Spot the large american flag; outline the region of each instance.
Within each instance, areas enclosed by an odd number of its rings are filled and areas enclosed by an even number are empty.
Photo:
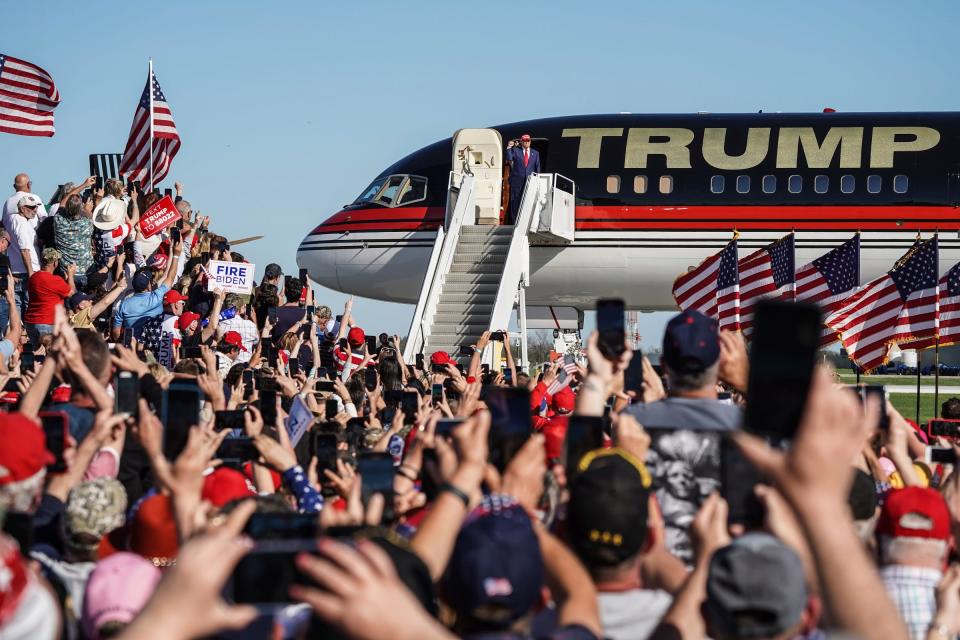
[[[60,101],[60,95],[51,76],[43,69],[33,64],[4,54],[0,54],[0,132],[23,135],[50,137],[54,135],[54,110]]]
[[[938,320],[939,328],[939,344],[943,346],[960,342],[960,264],[956,264],[939,281],[939,316]],[[898,344],[901,350],[916,349],[924,349],[935,346],[937,342],[936,335],[919,341],[910,341]]]
[[[739,330],[739,284],[737,240],[735,238],[718,253],[705,259],[699,266],[675,279],[672,291],[674,297],[681,310],[693,309],[718,320],[720,329]]]
[[[167,176],[172,161],[180,147],[180,139],[168,104],[155,76],[151,71],[137,108],[124,153],[120,172],[129,179],[153,186],[158,184]],[[151,185],[150,158],[150,91],[153,91],[153,172]]]
[[[838,333],[841,342],[854,362],[865,372],[885,364],[890,346],[895,343],[912,342],[936,336],[938,309],[938,241],[935,237],[930,240],[916,243],[905,256],[900,259],[892,270],[867,284],[826,320],[826,324]]]
[[[850,240],[798,269],[796,273],[796,300],[816,304],[820,307],[825,318],[840,309],[859,286],[860,270],[860,237],[858,233]],[[829,345],[837,340],[836,332],[824,324],[821,336],[821,346]]]
[[[792,233],[770,244],[745,257],[739,261],[739,301],[740,327],[746,338],[752,333],[753,314],[755,305],[762,299],[775,299],[792,301],[794,299],[795,265],[794,249],[796,244]]]

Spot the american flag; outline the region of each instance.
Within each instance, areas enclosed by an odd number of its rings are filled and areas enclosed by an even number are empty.
[[[752,332],[753,313],[754,307],[759,301],[766,298],[792,301],[794,297],[794,288],[795,262],[794,253],[795,241],[793,233],[747,256],[739,261],[740,311],[740,327],[745,337],[749,337]]]
[[[796,300],[816,304],[820,307],[825,318],[840,309],[859,286],[860,270],[860,237],[858,233],[850,240],[798,269],[796,273]],[[821,336],[820,346],[829,345],[837,340],[836,332],[824,324]]]
[[[60,101],[60,95],[51,76],[43,69],[33,64],[4,54],[0,54],[0,132],[23,135],[50,137],[54,135],[54,110]]]
[[[864,371],[870,371],[886,362],[889,348],[893,343],[911,342],[936,336],[938,308],[938,240],[935,236],[931,240],[916,243],[897,263],[891,271],[869,283],[826,319],[826,324],[839,334],[840,340],[853,361]]]
[[[153,94],[153,171],[151,188],[162,181],[168,173],[172,161],[180,147],[180,139],[169,107],[155,75],[151,71],[137,108],[124,153],[120,173],[129,179],[148,184],[151,178],[150,163],[150,90]]]
[[[939,281],[939,344],[943,346],[960,342],[960,264],[956,264]],[[935,346],[937,342],[935,336],[917,341],[910,341],[898,344],[901,350],[916,349],[924,349]]]
[[[672,293],[681,310],[693,309],[718,320],[720,329],[739,330],[739,291],[737,239],[729,243],[718,253],[709,257],[691,271],[678,277],[674,283]]]

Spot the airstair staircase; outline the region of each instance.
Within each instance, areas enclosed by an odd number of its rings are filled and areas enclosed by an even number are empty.
[[[527,179],[515,225],[483,224],[485,206],[477,201],[490,200],[490,194],[471,172],[454,172],[450,174],[445,225],[438,230],[404,349],[404,362],[412,363],[419,352],[428,357],[436,351],[444,351],[456,358],[461,346],[475,344],[483,332],[508,329],[513,308],[518,307],[522,345],[521,360],[526,365],[526,340],[525,289],[530,285],[530,244],[570,244],[574,239],[574,183],[558,174],[533,174]],[[483,359],[489,362],[489,348]],[[499,193],[493,200],[499,203]]]

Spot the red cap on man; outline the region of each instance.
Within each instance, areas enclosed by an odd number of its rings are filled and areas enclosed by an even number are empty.
[[[937,540],[948,540],[951,535],[951,518],[946,502],[940,493],[933,489],[918,487],[905,488],[892,490],[888,493],[876,526],[876,533],[892,537],[902,537],[923,538]]]
[[[349,330],[347,337],[347,341],[352,348],[359,348],[363,346],[366,337],[362,328],[354,326]]]
[[[201,497],[217,507],[222,507],[228,503],[238,499],[253,497],[257,495],[249,480],[242,472],[226,467],[220,467],[204,479]]]
[[[551,407],[556,413],[568,414],[573,412],[575,405],[575,395],[570,387],[564,387],[552,396],[551,403]]]
[[[529,141],[531,140],[531,136],[528,134],[523,134],[520,139],[522,140],[520,141]]]
[[[167,306],[172,306],[172,305],[182,301],[186,301],[188,298],[184,296],[179,292],[175,290],[170,290],[164,295],[163,300],[163,304]]]
[[[38,474],[56,460],[46,448],[46,437],[39,425],[18,412],[0,414],[0,440],[3,444],[0,448],[0,486],[22,482]]]
[[[431,365],[439,365],[441,366],[449,364],[453,364],[453,361],[447,352],[443,351],[435,351],[431,356]]]
[[[201,317],[200,315],[193,312],[187,311],[181,314],[177,322],[177,327],[182,331],[186,329],[195,321],[199,321]]]
[[[242,351],[247,352],[247,348],[243,344],[242,336],[236,331],[226,331],[222,337],[222,342],[237,347]]]

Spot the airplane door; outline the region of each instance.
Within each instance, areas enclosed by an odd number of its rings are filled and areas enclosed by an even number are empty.
[[[474,176],[475,184],[476,220],[466,220],[465,224],[498,224],[500,219],[501,195],[503,163],[503,149],[501,135],[494,129],[460,129],[453,136],[453,169],[455,184],[459,184],[460,177],[466,172]]]

